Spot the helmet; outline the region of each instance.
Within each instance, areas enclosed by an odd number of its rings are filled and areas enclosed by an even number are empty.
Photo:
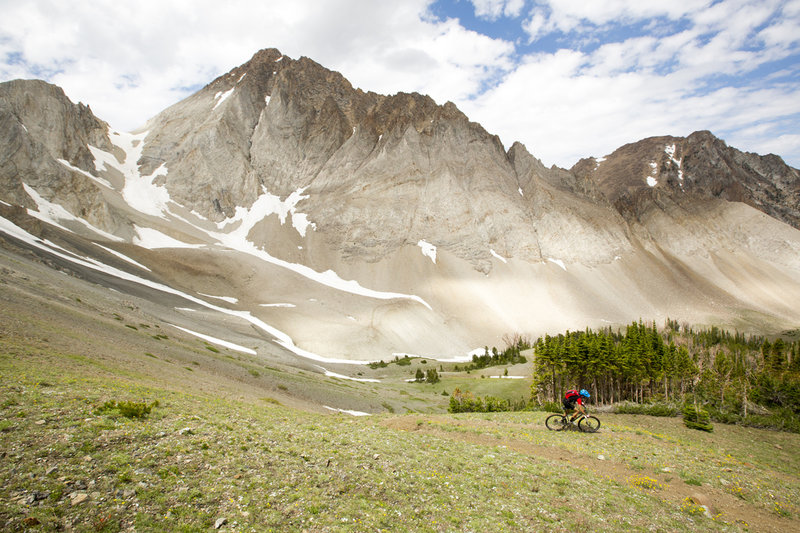
[[[580,391],[580,395],[587,398],[590,398],[590,393],[585,389],[581,389]]]

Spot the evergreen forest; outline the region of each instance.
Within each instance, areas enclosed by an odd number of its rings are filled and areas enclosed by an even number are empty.
[[[665,402],[680,405],[691,403],[702,406],[721,422],[752,422],[766,416],[778,416],[784,429],[800,430],[800,341],[789,341],[728,332],[716,327],[698,330],[671,320],[659,331],[655,323],[644,323],[640,320],[627,326],[625,331],[606,329],[596,331],[589,329],[538,338],[534,343],[535,356],[531,397],[532,403],[560,402],[562,392],[572,388],[589,390],[595,403],[609,404],[627,401],[637,403]],[[775,426],[774,421],[762,425]]]

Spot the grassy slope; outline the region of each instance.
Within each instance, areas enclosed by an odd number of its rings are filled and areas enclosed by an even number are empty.
[[[0,288],[0,520],[1,529],[112,531],[134,527],[139,531],[211,530],[221,517],[228,521],[221,529],[244,531],[570,531],[574,530],[739,531],[797,531],[800,484],[800,436],[717,424],[713,435],[686,429],[679,420],[603,414],[604,428],[596,435],[546,432],[543,413],[444,415],[447,399],[440,391],[459,388],[514,398],[526,392],[527,380],[480,379],[478,374],[450,376],[437,385],[403,383],[416,366],[363,371],[365,377],[382,376],[385,383],[357,383],[277,365],[225,350],[210,351],[201,340],[169,333],[167,340],[153,338],[165,326],[133,305],[105,301],[105,291],[86,289],[71,294],[70,280],[56,292],[45,282],[24,276],[23,270],[5,271]],[[372,406],[388,403],[396,412],[365,417],[309,412],[314,402],[359,402]],[[145,420],[129,420],[112,411],[98,414],[95,409],[108,400],[159,401],[160,405]],[[710,517],[684,501],[692,495],[713,509]]]

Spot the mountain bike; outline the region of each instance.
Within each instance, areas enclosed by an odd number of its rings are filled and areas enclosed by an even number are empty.
[[[545,425],[549,430],[558,431],[577,427],[580,431],[593,433],[599,430],[601,424],[599,419],[594,416],[585,414],[581,415],[574,421],[570,422],[569,418],[564,414],[551,414],[545,421]]]

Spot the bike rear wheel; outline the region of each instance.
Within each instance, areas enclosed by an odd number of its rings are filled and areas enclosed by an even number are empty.
[[[589,432],[593,433],[597,431],[600,427],[601,423],[596,417],[592,416],[588,416],[581,419],[578,424],[579,429],[584,432]]]
[[[548,416],[545,422],[547,429],[555,431],[560,431],[567,427],[568,423],[564,415],[557,414],[553,414]]]

